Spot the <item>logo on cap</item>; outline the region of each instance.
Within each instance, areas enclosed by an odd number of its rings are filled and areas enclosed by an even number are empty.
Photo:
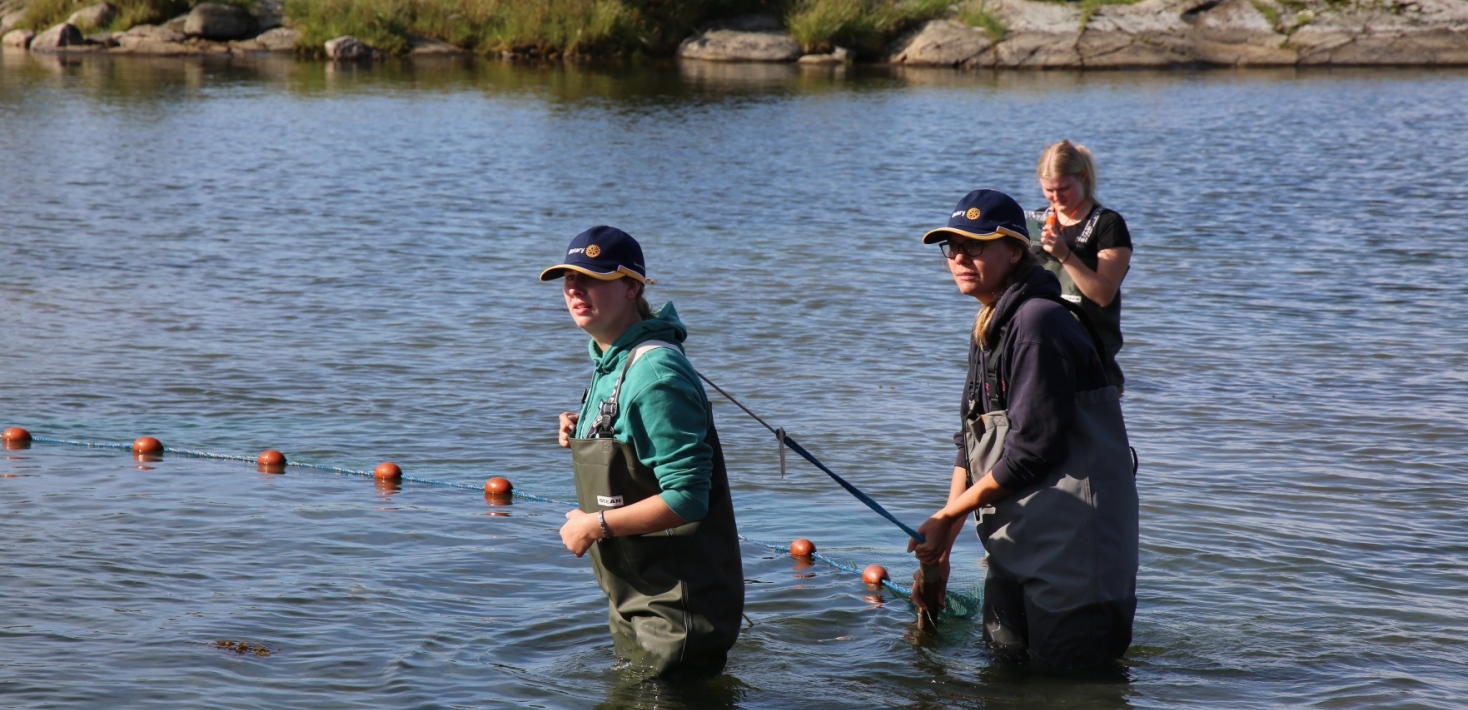
[[[965,218],[971,221],[977,220],[981,215],[981,213],[979,209],[975,207],[970,207],[965,214]]]
[[[601,252],[600,246],[593,244],[586,247],[585,251],[586,257],[595,258],[599,256]]]

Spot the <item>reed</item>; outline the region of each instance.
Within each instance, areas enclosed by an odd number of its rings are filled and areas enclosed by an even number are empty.
[[[947,15],[951,7],[951,0],[798,0],[786,16],[787,29],[807,52],[822,52],[840,46],[855,50],[859,56],[879,56],[894,38],[921,23]]]

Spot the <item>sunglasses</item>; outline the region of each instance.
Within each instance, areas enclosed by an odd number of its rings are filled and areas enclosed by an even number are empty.
[[[940,243],[940,249],[945,259],[951,259],[960,253],[972,259],[980,257],[989,242],[980,240],[964,240],[959,241],[948,240]]]

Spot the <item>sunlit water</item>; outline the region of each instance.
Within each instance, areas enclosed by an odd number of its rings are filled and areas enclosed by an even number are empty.
[[[411,483],[385,491],[362,478],[296,468],[274,477],[243,463],[174,456],[139,464],[122,451],[42,444],[1,459],[0,705],[19,707],[868,707],[1458,707],[1468,702],[1467,323],[1468,71],[985,73],[799,70],[792,67],[513,68],[493,63],[393,65],[354,71],[292,61],[248,64],[46,59],[0,56],[0,423],[58,439],[121,443],[149,433],[178,448],[250,455],[274,447],[299,460],[363,470],[390,459],[414,476],[472,486],[500,474],[533,495],[573,499],[568,456],[554,444],[555,413],[574,407],[589,374],[583,335],[568,321],[557,288],[535,280],[577,231],[602,222],[624,227],[646,245],[656,301],[674,299],[690,328],[690,354],[697,367],[914,526],[943,502],[973,302],[957,296],[935,250],[918,242],[969,188],[998,187],[1038,206],[1032,166],[1045,143],[1070,136],[1099,155],[1102,197],[1127,217],[1138,248],[1124,288],[1128,427],[1141,458],[1142,562],[1136,639],[1120,679],[1039,678],[992,662],[971,619],[948,619],[942,639],[915,638],[907,600],[824,563],[806,568],[767,546],[806,536],[839,561],[886,564],[900,582],[913,571],[902,534],[801,461],[781,480],[772,436],[716,395],[744,546],[750,623],[718,682],[691,687],[641,684],[613,663],[602,598],[585,561],[567,555],[555,534],[565,506],[524,501],[491,508],[475,490]],[[964,537],[959,584],[979,580],[978,544]],[[219,649],[223,639],[265,648],[270,656]]]

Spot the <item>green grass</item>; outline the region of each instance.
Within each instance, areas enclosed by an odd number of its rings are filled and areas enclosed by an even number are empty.
[[[836,46],[848,47],[860,56],[881,56],[892,39],[921,23],[950,14],[950,0],[285,0],[286,24],[300,32],[299,48],[308,53],[320,53],[326,40],[349,34],[390,55],[408,52],[412,35],[422,35],[484,54],[511,53],[544,57],[668,55],[704,21],[746,14],[764,14],[785,19],[789,31],[807,51],[827,51]],[[186,13],[202,0],[113,0],[120,13],[107,29],[122,30],[138,24],[156,24]],[[63,21],[74,11],[99,0],[27,0],[27,14],[20,26],[40,31]],[[1003,24],[991,22],[979,25],[1002,36]],[[250,0],[221,0],[246,5]]]
[[[1001,42],[1007,33],[1008,28],[1000,19],[988,11],[984,2],[969,2],[961,7],[959,13],[959,19],[967,25],[981,29],[993,42]]]
[[[950,0],[797,0],[785,16],[787,29],[806,52],[823,52],[839,46],[854,50],[860,55],[871,56],[880,55],[889,43],[899,35],[921,23],[944,16],[950,11]]]

